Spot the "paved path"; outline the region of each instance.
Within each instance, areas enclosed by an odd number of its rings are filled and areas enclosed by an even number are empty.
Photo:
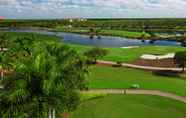
[[[186,97],[181,96],[174,94],[166,92],[163,92],[159,90],[148,90],[132,89],[91,89],[93,90],[86,91],[82,91],[82,93],[98,93],[113,94],[137,94],[141,95],[139,94],[144,95],[153,95],[160,96],[176,100],[186,103]]]
[[[182,68],[168,68],[158,67],[144,66],[137,65],[125,63],[122,63],[122,66],[125,67],[134,68],[138,69],[151,70],[167,70],[178,71],[182,71]],[[111,66],[115,65],[116,63],[117,62],[108,61],[98,60],[97,63],[100,64]]]

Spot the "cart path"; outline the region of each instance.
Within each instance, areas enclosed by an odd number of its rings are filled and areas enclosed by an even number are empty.
[[[171,93],[167,92],[163,92],[159,90],[150,90],[134,89],[90,89],[92,90],[84,91],[80,91],[83,93],[96,93],[111,94],[130,94],[145,95],[152,95],[164,97],[172,99],[186,103],[186,97],[181,96]]]
[[[150,70],[167,70],[178,71],[182,71],[182,68],[168,68],[158,67],[144,66],[137,65],[125,63],[122,63],[122,66],[125,67],[133,68],[137,69]],[[108,61],[98,60],[97,63],[98,64],[110,66],[116,65],[116,62],[110,61]]]

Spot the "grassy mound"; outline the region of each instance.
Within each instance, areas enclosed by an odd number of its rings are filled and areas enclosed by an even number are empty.
[[[185,118],[186,116],[186,111],[185,113],[186,106],[185,104],[177,101],[161,97],[155,96],[135,95],[109,95],[104,97],[87,101],[82,103],[76,111],[72,113],[70,118]]]

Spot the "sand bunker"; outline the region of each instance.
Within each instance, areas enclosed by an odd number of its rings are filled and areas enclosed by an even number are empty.
[[[143,59],[152,60],[163,59],[174,58],[175,54],[176,53],[169,53],[165,55],[156,55],[148,54],[144,54],[139,58]]]
[[[125,47],[120,47],[124,49],[125,49],[138,48],[140,46],[129,46]]]

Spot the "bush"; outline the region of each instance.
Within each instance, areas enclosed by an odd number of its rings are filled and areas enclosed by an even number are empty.
[[[122,67],[122,63],[124,62],[120,61],[117,61],[116,64],[113,65],[113,67]]]
[[[86,85],[82,85],[80,88],[80,90],[88,91],[89,89],[90,88]]]
[[[108,53],[106,49],[96,47],[94,48],[93,48],[84,53],[85,56],[87,57],[89,61],[88,60],[89,63],[96,64],[97,59],[100,58],[104,57],[107,53]]]
[[[139,89],[140,87],[140,85],[138,84],[134,84],[129,88],[134,89]]]
[[[181,52],[176,52],[174,59],[174,62],[180,66],[178,67],[182,67],[182,71],[183,73],[185,68],[186,62],[186,51],[179,51]]]
[[[160,70],[152,72],[156,75],[162,76],[175,77],[179,76],[179,72],[170,70]]]

